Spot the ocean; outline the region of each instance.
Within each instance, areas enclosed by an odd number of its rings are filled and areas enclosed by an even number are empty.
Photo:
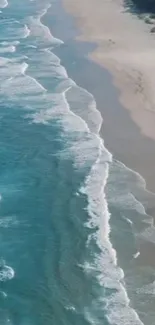
[[[100,129],[103,121],[92,94],[78,85],[68,74],[59,57],[55,54],[55,50],[64,46],[64,41],[53,36],[45,17],[57,1],[51,0],[8,0],[0,0],[0,121],[1,125],[0,148],[0,325],[23,325],[71,325],[101,324],[105,325],[116,324],[153,325],[155,315],[153,311],[155,287],[153,265],[148,265],[143,258],[139,264],[141,242],[147,240],[153,244],[155,230],[152,217],[146,211],[148,207],[153,207],[155,195],[147,191],[144,179],[139,175],[115,159],[105,146],[100,134]]]

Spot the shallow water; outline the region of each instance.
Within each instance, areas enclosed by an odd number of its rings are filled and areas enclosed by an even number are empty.
[[[0,150],[0,272],[0,324],[22,325],[64,324],[142,324],[134,308],[142,315],[141,308],[137,303],[136,295],[143,299],[145,288],[148,296],[148,284],[141,281],[143,274],[139,276],[139,266],[135,263],[138,250],[138,239],[147,235],[148,230],[153,232],[152,218],[146,214],[144,207],[148,201],[153,203],[154,195],[145,191],[145,183],[142,178],[112,158],[99,135],[102,119],[92,95],[77,85],[68,75],[60,60],[52,51],[59,46],[61,51],[62,41],[53,37],[48,27],[40,21],[52,4],[52,1],[9,0],[8,6],[6,1],[0,1],[2,10],[0,18],[1,29],[0,44],[0,121],[1,125]],[[128,294],[132,299],[130,304]]]

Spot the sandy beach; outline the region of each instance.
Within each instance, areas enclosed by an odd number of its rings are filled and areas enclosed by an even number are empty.
[[[150,32],[152,25],[146,23],[124,7],[124,3],[120,0],[112,1],[91,0],[91,5],[89,0],[81,1],[64,0],[65,10],[76,18],[76,21],[80,35],[75,39],[80,42],[88,42],[96,44],[96,48],[88,53],[88,57],[91,62],[97,65],[106,69],[110,72],[114,86],[118,89],[117,96],[109,94],[102,88],[106,87],[106,83],[101,76],[101,73],[94,73],[92,83],[88,82],[88,76],[83,78],[87,80],[88,87],[93,93],[98,103],[98,107],[102,113],[104,121],[102,132],[107,146],[114,156],[141,174],[146,180],[148,189],[155,192],[155,170],[154,166],[155,158],[155,94],[154,90],[155,80],[155,62],[154,58],[155,44],[155,35]],[[103,93],[107,97],[103,102]],[[124,113],[125,108],[128,110],[129,114]],[[90,76],[89,69],[84,68]],[[110,98],[113,97],[113,104]]]
[[[91,6],[89,0],[76,2],[69,0],[64,0],[67,9],[78,18],[78,25],[82,33],[78,39],[97,43],[97,49],[89,56],[94,60],[105,67],[109,69],[114,76],[115,85],[121,90],[120,99],[124,107],[129,109],[134,120],[138,125],[143,133],[148,136],[155,139],[154,121],[155,101],[154,87],[155,81],[155,64],[154,60],[155,40],[155,36],[149,32],[151,27],[142,20],[138,19],[137,15],[134,16],[125,9],[123,1],[118,0],[114,1],[103,1],[99,0],[95,1],[91,1]]]
[[[155,145],[154,114],[153,70],[155,66],[153,59],[153,54],[155,47],[154,35],[150,33],[151,26],[125,10],[120,2],[115,3],[97,0],[75,2],[67,0],[57,0],[47,13],[44,22],[50,29],[53,36],[62,40],[64,44],[55,48],[54,53],[59,57],[69,76],[79,86],[85,89],[94,96],[97,106],[103,117],[103,122],[100,134],[103,139],[108,150],[112,153],[114,164],[116,159],[144,177],[148,189],[155,193]],[[155,258],[154,247],[154,219],[155,215],[154,196],[141,188],[139,193],[137,189],[136,173],[132,173],[122,184],[123,176],[110,184],[108,180],[106,193],[108,200],[110,214],[111,242],[117,253],[118,265],[123,269],[127,291],[131,302],[144,324],[154,325],[154,300],[151,295],[152,306],[148,302],[148,296],[143,296],[143,288],[140,296],[137,290],[147,283],[151,284]],[[119,208],[109,200],[108,188],[114,188],[119,184],[114,195],[114,202],[120,202]],[[72,110],[74,106],[74,98],[69,102],[69,95],[65,95]],[[145,236],[141,235],[145,227],[148,227]],[[145,214],[141,201],[150,217]],[[130,191],[126,197],[126,187]],[[133,201],[134,193],[137,200]],[[78,105],[84,104],[78,100]],[[128,324],[124,319],[123,324]],[[110,170],[109,179],[112,175]],[[77,99],[75,95],[75,104]]]
[[[0,187],[0,287],[0,325],[52,325],[155,325],[155,181],[154,78],[154,70],[155,34],[149,33],[152,26],[128,11],[119,0],[21,0],[0,0],[1,26],[0,55],[0,122],[1,126],[0,169],[1,176]]]

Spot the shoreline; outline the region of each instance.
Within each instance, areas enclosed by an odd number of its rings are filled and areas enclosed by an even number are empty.
[[[125,9],[123,0],[110,1],[105,1],[97,0],[97,2],[91,1],[91,7],[88,0],[83,4],[82,0],[75,2],[68,0],[63,0],[65,10],[75,18],[76,24],[80,33],[76,40],[81,41],[94,42],[96,46],[95,50],[91,51],[87,56],[92,62],[98,64],[100,69],[104,69],[104,74],[107,70],[111,76],[111,89],[115,88],[117,95],[114,102],[104,109],[102,106],[107,104],[102,95],[103,90],[103,86],[99,85],[100,79],[98,78],[94,83],[94,87],[98,86],[100,89],[97,94],[89,89],[94,95],[103,118],[103,123],[101,133],[105,141],[106,147],[112,152],[113,156],[134,171],[138,172],[145,179],[147,189],[155,193],[155,170],[154,166],[155,156],[155,127],[155,94],[154,90],[155,78],[155,64],[154,60],[155,40],[155,36],[149,32],[151,27],[142,20]],[[109,125],[110,132],[106,129]],[[125,115],[124,109],[129,115]],[[112,20],[112,24],[108,23]],[[120,120],[118,122],[118,115]]]
[[[155,132],[152,123],[152,115],[155,111],[154,107],[155,101],[154,89],[155,79],[153,72],[155,72],[154,54],[155,46],[155,38],[152,32],[150,33],[152,25],[147,24],[136,15],[130,13],[129,7],[125,7],[123,0],[107,1],[98,0],[94,2],[91,0],[91,7],[88,0],[83,4],[82,0],[75,2],[71,0],[63,0],[64,7],[69,14],[73,15],[76,20],[76,24],[80,33],[76,39],[81,41],[92,42],[96,44],[95,50],[88,54],[88,57],[110,72],[113,78],[113,82],[116,87],[120,91],[119,98],[121,104],[130,111],[131,117],[138,126],[143,134],[151,138],[155,139]],[[149,127],[145,122],[146,116],[149,121]],[[139,117],[141,113],[141,120]],[[113,22],[111,25],[110,20]]]
[[[112,76],[107,70],[97,63],[90,59],[89,55],[95,50],[97,45],[94,43],[80,41],[76,39],[78,30],[75,26],[75,21],[74,16],[68,15],[62,6],[58,1],[47,14],[44,22],[50,29],[54,37],[56,37],[64,41],[63,45],[57,47],[53,52],[61,59],[61,63],[65,68],[69,76],[80,86],[92,94],[96,100],[97,108],[101,113],[103,120],[102,128],[99,135],[104,139],[105,147],[112,153],[114,160],[117,159],[133,172],[133,182],[136,182],[136,175],[134,171],[143,176],[147,182],[147,188],[155,192],[155,188],[152,174],[152,170],[155,176],[154,162],[155,154],[153,148],[155,148],[155,141],[142,134],[139,127],[132,119],[129,113],[121,104],[119,100],[119,91],[114,85]],[[147,271],[144,276],[141,269],[148,265],[153,268],[154,266],[154,257],[154,244],[148,239],[142,238],[138,238],[136,244],[137,250],[130,260],[131,264],[126,263],[126,254],[125,249],[123,257],[119,255],[119,241],[115,236],[115,223],[113,219],[110,225],[111,242],[117,253],[117,258],[118,264],[123,270],[128,295],[131,303],[130,306],[134,308],[135,312],[139,315],[140,319],[145,320],[143,313],[143,307],[141,310],[141,301],[143,304],[143,297],[139,296],[137,301],[137,294],[134,290],[134,278],[132,278],[133,283],[130,287],[130,271],[136,276],[140,276],[143,285],[143,279],[147,276],[150,281]],[[154,217],[154,198],[150,198],[150,194],[142,188],[142,193],[139,193],[146,210],[146,215]],[[148,167],[150,156],[145,154],[147,149],[151,156],[151,160],[152,168]],[[120,225],[118,221],[118,226],[124,227],[124,218]],[[131,196],[134,192],[131,185]],[[139,232],[144,228],[140,225]],[[109,210],[111,214],[113,210]],[[146,306],[146,312],[148,311]]]
[[[46,17],[48,21],[48,25],[52,31],[53,35],[63,40],[64,42],[64,46],[58,47],[55,52],[59,56],[69,75],[77,84],[93,94],[97,104],[97,108],[101,113],[103,120],[103,122],[100,134],[104,141],[106,148],[112,153],[114,158],[120,161],[129,168],[138,173],[146,180],[147,189],[155,193],[155,185],[154,181],[155,177],[155,170],[154,166],[155,156],[155,141],[142,133],[140,128],[131,117],[129,110],[125,109],[120,100],[120,91],[115,87],[113,77],[109,71],[89,57],[97,48],[97,44],[79,40],[79,35],[77,35],[77,29],[75,17],[67,14],[62,7],[59,2],[58,4],[53,6],[49,11]],[[53,18],[58,16],[59,11],[59,20]],[[54,22],[51,23],[51,14]],[[59,23],[61,19],[61,24]]]

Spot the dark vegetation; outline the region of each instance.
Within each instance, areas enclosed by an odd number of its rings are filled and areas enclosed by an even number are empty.
[[[155,0],[124,0],[124,2],[125,8],[134,14],[138,15],[140,19],[141,18],[144,19],[146,23],[152,25],[150,31],[151,33],[155,33]]]
[[[137,9],[138,10],[143,13],[149,13],[153,15],[152,19],[153,18],[155,18],[155,0],[132,0],[133,4]]]
[[[149,18],[155,19],[155,0],[124,0],[125,2],[125,7],[131,8],[130,9],[131,11],[136,13],[143,14],[147,13],[151,15],[151,17]]]

